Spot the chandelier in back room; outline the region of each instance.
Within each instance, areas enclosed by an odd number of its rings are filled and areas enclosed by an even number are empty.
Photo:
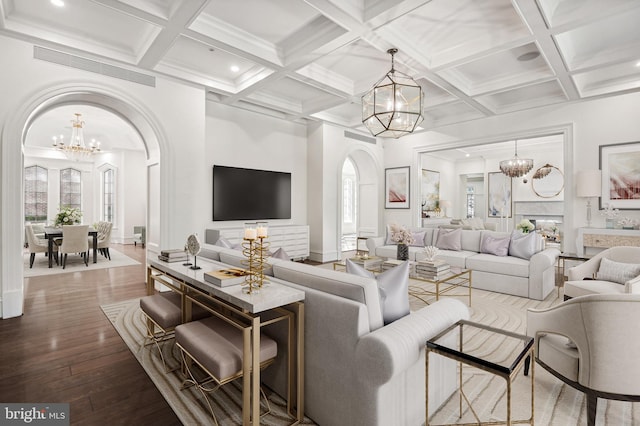
[[[53,147],[55,150],[62,151],[69,159],[78,160],[88,157],[97,152],[100,152],[100,142],[96,141],[94,138],[88,146],[85,144],[83,132],[84,121],[82,121],[80,113],[75,113],[76,118],[71,121],[72,125],[72,132],[70,141],[68,144],[64,142],[64,135],[56,136],[53,137]]]
[[[512,178],[517,178],[522,176],[529,172],[533,167],[533,159],[522,159],[518,157],[517,150],[517,139],[515,142],[515,153],[514,157],[508,160],[504,160],[499,162],[499,167],[502,173]]]

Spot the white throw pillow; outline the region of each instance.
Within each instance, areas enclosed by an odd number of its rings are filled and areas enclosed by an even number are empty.
[[[377,275],[348,259],[346,261],[346,272],[359,276],[376,278],[382,307],[384,324],[386,325],[410,313],[409,306],[408,292],[409,276],[409,264],[407,260],[397,266]]]
[[[480,252],[483,253],[490,254],[498,256],[507,256],[509,251],[510,240],[510,236],[508,235],[500,237],[496,237],[486,234],[484,234],[481,245]]]
[[[441,228],[438,230],[438,234],[436,243],[436,247],[440,249],[445,250],[461,251],[462,242],[461,244],[462,228],[452,229]]]
[[[538,234],[534,232],[524,234],[514,230],[511,235],[511,240],[509,246],[509,255],[527,260],[529,260],[538,250],[537,238]]]
[[[282,248],[278,248],[271,256],[272,258],[286,260],[290,260],[290,258],[289,256],[283,248],[281,247]]]
[[[419,232],[411,232],[411,233],[413,237],[414,241],[410,246],[420,247],[424,247],[425,245],[425,237],[426,231],[421,231]]]
[[[624,284],[628,281],[640,275],[640,264],[635,264],[618,262],[602,257],[596,277],[598,280],[609,281],[621,284]]]
[[[224,237],[219,237],[219,238],[214,245],[227,248],[233,248],[231,243]]]

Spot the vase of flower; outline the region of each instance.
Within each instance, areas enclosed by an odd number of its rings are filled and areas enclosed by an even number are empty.
[[[82,216],[82,212],[78,208],[74,208],[67,206],[61,206],[59,209],[59,213],[55,216],[54,226],[58,228],[64,225],[68,225],[79,224],[81,220]]]
[[[402,260],[400,261],[408,260],[409,256],[409,246],[406,244],[400,243],[398,244],[397,245],[397,260]]]

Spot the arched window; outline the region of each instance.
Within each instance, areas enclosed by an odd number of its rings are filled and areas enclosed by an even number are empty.
[[[81,179],[81,171],[71,168],[70,168],[60,170],[60,206],[67,206],[73,208],[81,209],[82,196]]]
[[[103,201],[102,212],[102,221],[112,222],[114,221],[115,203],[115,173],[114,169],[110,168],[102,172],[102,197]]]
[[[356,220],[357,205],[356,188],[356,181],[357,177],[355,168],[351,159],[347,158],[344,163],[342,171],[343,197],[343,223],[348,224],[354,224]]]
[[[24,203],[25,221],[47,221],[48,195],[48,169],[35,165],[24,168]]]

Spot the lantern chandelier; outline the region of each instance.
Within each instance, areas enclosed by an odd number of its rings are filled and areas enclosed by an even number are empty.
[[[500,161],[499,166],[502,173],[512,178],[517,178],[522,176],[529,172],[533,167],[533,159],[522,159],[518,157],[517,152],[517,139],[515,142],[515,154],[512,159]]]
[[[65,144],[63,135],[53,137],[53,148],[64,153],[68,158],[76,160],[89,156],[96,152],[100,152],[100,143],[93,138],[91,142],[88,146],[85,144],[83,132],[84,121],[81,120],[81,113],[75,113],[76,118],[71,121],[72,125],[72,131],[70,143]]]
[[[394,69],[394,56],[397,52],[397,48],[392,48],[386,51],[391,55],[391,70],[380,80],[362,97],[362,122],[374,136],[399,138],[413,132],[424,119],[422,112],[424,94],[421,86],[409,76]]]

